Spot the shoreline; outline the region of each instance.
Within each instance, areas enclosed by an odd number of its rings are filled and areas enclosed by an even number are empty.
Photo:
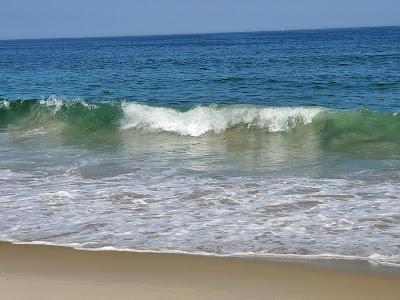
[[[400,294],[400,272],[381,272],[383,268],[371,269],[356,266],[351,261],[346,265],[354,265],[356,268],[348,268],[336,263],[324,264],[305,263],[297,261],[253,258],[209,256],[182,254],[139,252],[104,250],[88,251],[59,246],[24,244],[14,244],[7,242],[0,242],[0,292],[5,299],[123,299],[235,299],[397,299]]]
[[[60,244],[43,241],[33,241],[29,242],[6,240],[0,240],[0,245],[3,243],[14,245],[43,246],[72,249],[76,251],[101,252],[119,252],[161,255],[178,255],[200,257],[231,258],[260,261],[290,263],[306,265],[313,265],[319,267],[328,267],[342,269],[347,269],[351,271],[389,273],[400,274],[400,263],[376,259],[367,257],[351,256],[352,255],[326,254],[305,255],[297,254],[284,254],[264,253],[260,254],[256,253],[242,253],[222,254],[207,252],[190,252],[178,250],[147,250],[139,249],[119,248],[111,246],[107,246],[98,248],[84,248],[77,244]]]

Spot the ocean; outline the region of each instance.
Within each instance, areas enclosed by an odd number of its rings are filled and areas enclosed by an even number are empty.
[[[0,239],[5,241],[67,245],[77,248],[190,253],[214,255],[273,256],[283,257],[364,259],[374,264],[400,265],[400,27],[128,37],[24,40],[0,40]]]

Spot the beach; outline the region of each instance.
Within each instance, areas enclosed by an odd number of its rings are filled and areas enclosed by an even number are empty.
[[[399,211],[400,129],[399,27],[263,32],[171,36],[52,39],[0,41],[0,189],[0,240],[18,242],[28,241],[87,248],[113,247],[119,249],[216,254],[319,256],[329,254],[336,257],[375,261],[400,265],[399,245],[400,219]]]
[[[334,299],[400,299],[400,39],[400,26],[386,27],[269,31],[169,35],[7,40],[0,40],[0,299]]]
[[[109,251],[84,251],[63,247],[36,245],[18,245],[2,242],[0,246],[0,290],[2,299],[398,299],[400,292],[400,272],[382,272],[299,263],[232,257],[218,257],[175,254],[167,254]]]

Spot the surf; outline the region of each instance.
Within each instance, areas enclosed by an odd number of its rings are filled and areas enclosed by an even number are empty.
[[[236,131],[241,135],[262,134],[273,135],[296,136],[296,143],[299,136],[312,136],[317,138],[321,146],[343,151],[351,149],[355,151],[358,146],[369,147],[374,151],[378,151],[382,147],[396,153],[400,148],[400,114],[396,112],[385,112],[366,109],[340,110],[321,107],[273,107],[254,105],[198,105],[191,107],[172,107],[154,106],[144,103],[127,101],[103,102],[88,102],[77,99],[70,100],[56,97],[46,99],[34,100],[1,100],[0,105],[0,126],[4,128],[23,130],[32,130],[39,127],[46,130],[50,133],[82,135],[112,133],[118,134],[122,132],[139,131],[144,134],[170,134],[195,138],[212,135],[224,137],[227,133]]]

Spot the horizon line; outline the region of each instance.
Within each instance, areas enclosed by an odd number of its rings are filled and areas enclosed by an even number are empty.
[[[230,34],[251,33],[274,32],[282,32],[305,31],[343,30],[352,29],[357,29],[380,28],[393,28],[400,27],[400,25],[381,25],[379,26],[363,26],[341,27],[332,27],[310,28],[283,29],[285,28],[283,25],[282,29],[251,30],[235,31],[226,31],[204,32],[198,32],[176,33],[154,34],[137,34],[127,35],[123,34],[119,35],[99,35],[77,36],[42,37],[12,38],[0,38],[0,41],[16,41],[33,40],[37,40],[78,39],[88,39],[105,38],[103,39],[112,38],[143,37],[152,37],[173,36],[196,35],[221,34]]]

